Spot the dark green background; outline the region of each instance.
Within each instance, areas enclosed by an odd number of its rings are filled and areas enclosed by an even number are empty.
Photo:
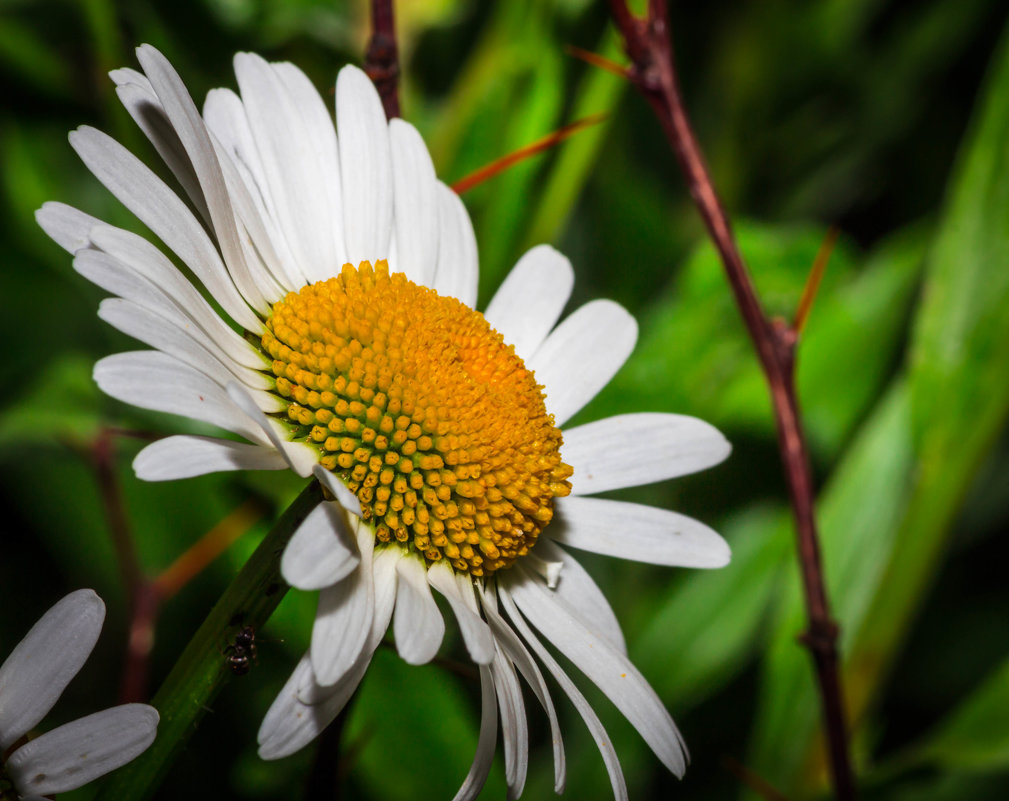
[[[826,227],[837,223],[842,234],[799,352],[799,381],[820,494],[818,506],[830,591],[843,631],[846,682],[854,717],[853,751],[866,799],[1002,799],[1009,795],[1009,598],[1005,580],[1009,510],[1009,55],[1004,4],[998,0],[723,2],[673,4],[671,18],[686,101],[761,295],[772,312],[790,317]],[[666,702],[689,742],[694,762],[681,784],[665,773],[637,735],[598,694],[591,694],[620,754],[633,798],[731,798],[746,794],[725,762],[745,764],[791,799],[817,798],[826,788],[817,704],[808,657],[794,640],[803,625],[791,531],[766,392],[721,274],[659,128],[645,103],[618,79],[565,55],[566,44],[621,57],[602,2],[578,0],[483,2],[405,0],[398,4],[405,116],[423,132],[441,177],[450,182],[580,116],[606,111],[608,121],[466,194],[480,244],[482,304],[526,247],[546,240],[571,256],[578,278],[571,306],[602,295],[626,304],[642,324],[638,347],[625,369],[577,419],[654,409],[698,415],[718,425],[735,445],[731,460],[705,474],[620,495],[693,514],[723,532],[735,550],[732,565],[718,572],[661,569],[588,556],[583,561],[608,593],[626,630],[631,655]],[[101,292],[73,272],[69,258],[39,231],[31,215],[44,200],[63,200],[125,227],[137,225],[80,165],[65,133],[83,122],[104,128],[155,165],[153,151],[118,105],[105,71],[135,64],[132,46],[147,41],[166,52],[199,102],[212,86],[235,86],[229,60],[238,49],[296,62],[326,94],[343,62],[360,63],[367,33],[365,4],[207,0],[203,2],[5,2],[0,7],[0,226],[5,391],[0,409],[0,468],[6,526],[0,553],[0,654],[6,653],[43,611],[69,589],[91,585],[110,609],[100,646],[46,725],[116,703],[128,609],[86,449],[103,423],[174,434],[188,423],[122,406],[99,394],[89,379],[96,358],[137,346],[96,319]],[[274,764],[259,761],[253,748],[259,721],[306,642],[314,600],[292,594],[260,635],[260,656],[250,675],[228,685],[159,797],[262,799],[324,798],[449,799],[463,779],[475,748],[480,704],[477,684],[439,667],[408,668],[389,649],[379,652],[340,740]],[[149,486],[131,476],[136,442],[119,440],[117,473],[144,568],[153,576],[251,494],[272,510],[251,533],[164,607],[157,630],[152,683],[155,687],[267,526],[300,488],[291,475],[231,475]],[[560,701],[567,737],[570,799],[609,798],[609,782],[575,711]],[[533,745],[527,799],[552,798],[547,724],[529,697]],[[327,794],[310,781],[335,761],[340,786]],[[483,798],[505,797],[499,756]]]

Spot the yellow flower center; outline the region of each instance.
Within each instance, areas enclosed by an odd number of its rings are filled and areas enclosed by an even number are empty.
[[[479,312],[389,271],[385,261],[344,266],[339,276],[292,292],[274,305],[261,344],[271,359],[277,392],[289,402],[287,417],[296,439],[316,445],[322,465],[340,476],[361,503],[363,519],[371,523],[379,542],[396,541],[421,553],[430,563],[446,557],[455,569],[482,576],[509,565],[529,550],[552,517],[552,498],[569,494],[571,469],[560,460],[561,433],[545,409],[543,392],[533,375]]]

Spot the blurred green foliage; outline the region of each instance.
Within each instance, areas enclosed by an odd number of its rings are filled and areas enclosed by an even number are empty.
[[[1004,3],[993,0],[827,0],[742,3],[673,4],[673,35],[687,103],[757,286],[770,312],[789,319],[829,224],[843,231],[800,346],[798,380],[820,490],[818,510],[830,595],[839,621],[856,760],[866,799],[1002,799],[1009,795],[1009,594],[1004,581],[1009,517],[1009,65]],[[449,182],[587,113],[607,113],[607,120],[466,194],[480,244],[483,304],[528,245],[550,241],[571,257],[577,271],[574,305],[604,295],[625,304],[642,324],[638,347],[626,366],[578,420],[643,409],[694,414],[719,425],[736,447],[728,463],[697,477],[621,493],[623,497],[683,510],[721,530],[734,547],[734,562],[720,572],[674,571],[591,557],[583,560],[613,601],[633,657],[677,718],[694,758],[682,787],[663,772],[642,741],[606,702],[590,694],[620,754],[633,798],[753,798],[722,762],[734,758],[795,801],[828,793],[818,706],[808,654],[795,641],[804,624],[791,528],[766,388],[720,272],[651,110],[619,78],[564,55],[567,44],[622,58],[603,3],[584,0],[399,2],[403,112],[427,138],[440,175]],[[296,62],[326,94],[341,63],[360,62],[367,33],[367,3],[357,2],[6,0],[0,11],[0,183],[7,390],[0,408],[0,485],[7,519],[0,584],[9,603],[0,619],[1,654],[66,590],[91,585],[108,601],[109,616],[99,649],[54,715],[65,720],[115,701],[129,609],[103,512],[91,447],[105,425],[169,434],[192,429],[185,421],[124,407],[99,394],[88,375],[96,358],[136,346],[95,317],[101,292],[73,273],[69,258],[39,232],[31,215],[44,200],[62,200],[126,228],[135,224],[73,157],[65,133],[83,122],[108,130],[154,166],[158,161],[117,103],[105,71],[133,63],[132,46],[150,41],[169,56],[197,98],[216,85],[234,86],[229,59],[239,49]],[[344,797],[388,800],[450,797],[469,769],[479,724],[477,682],[439,666],[411,669],[381,650],[343,726],[335,770]],[[215,476],[164,485],[141,484],[129,470],[137,441],[117,439],[115,471],[142,566],[154,576],[250,495],[275,510],[161,610],[151,680],[155,689],[274,517],[299,492],[299,482],[285,474]],[[291,593],[262,632],[258,664],[224,690],[158,797],[292,799],[335,757],[334,736],[290,759],[264,764],[254,754],[258,722],[306,643],[313,599]],[[593,743],[563,703],[571,798],[608,798],[610,789]],[[533,748],[527,799],[553,797],[546,723],[531,703]],[[500,755],[483,798],[504,798]]]

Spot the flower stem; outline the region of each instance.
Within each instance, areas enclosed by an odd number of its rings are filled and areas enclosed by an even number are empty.
[[[632,65],[629,77],[652,107],[684,173],[691,194],[723,262],[729,283],[769,384],[777,425],[778,439],[796,522],[799,555],[809,626],[800,639],[810,650],[815,666],[828,741],[834,788],[838,801],[854,800],[856,793],[847,740],[847,729],[838,666],[838,625],[832,618],[825,586],[814,512],[814,489],[794,378],[794,362],[798,331],[781,321],[771,320],[763,310],[732,233],[730,221],[718,197],[684,107],[675,71],[666,0],[649,0],[646,18],[636,18],[623,0],[610,0],[612,16],[623,37]]]
[[[287,543],[302,521],[322,499],[321,487],[314,480],[284,512],[216,604],[189,643],[151,702],[161,716],[156,741],[144,754],[112,775],[100,786],[98,801],[137,801],[151,797],[195,730],[215,697],[232,675],[226,659],[225,649],[239,628],[249,626],[255,629],[263,626],[289,589],[280,574],[280,558]]]

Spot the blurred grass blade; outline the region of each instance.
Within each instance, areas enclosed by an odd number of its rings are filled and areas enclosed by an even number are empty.
[[[318,483],[313,481],[295,500],[282,515],[214,607],[179,658],[171,672],[152,700],[161,717],[156,741],[144,754],[110,776],[100,787],[98,798],[110,801],[135,801],[151,797],[185,746],[214,699],[231,675],[223,651],[240,626],[261,627],[285,595],[288,587],[279,573],[280,558],[284,548],[298,526],[323,497]]]

